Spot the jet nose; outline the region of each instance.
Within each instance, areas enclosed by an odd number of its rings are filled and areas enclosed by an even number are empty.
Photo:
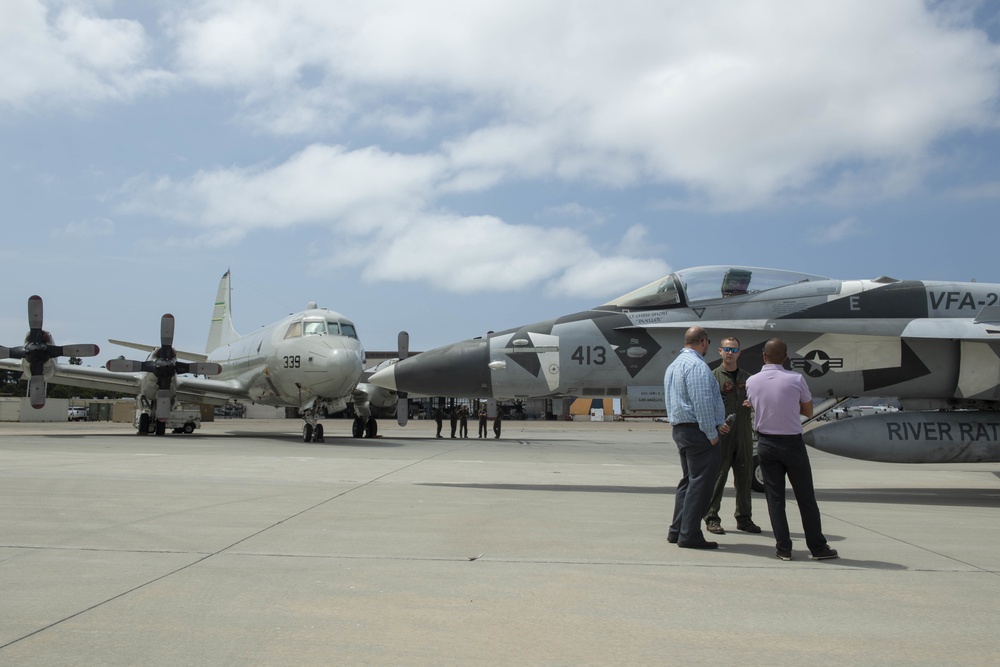
[[[492,387],[489,368],[489,348],[486,339],[465,341],[431,350],[400,361],[373,374],[369,380],[373,384],[391,390],[430,396],[463,397],[492,397]]]

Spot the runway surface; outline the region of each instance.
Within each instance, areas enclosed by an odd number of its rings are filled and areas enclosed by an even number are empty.
[[[665,538],[680,468],[668,425],[650,422],[506,422],[502,438],[471,439],[435,439],[432,422],[411,422],[404,430],[382,419],[382,437],[367,441],[347,438],[350,421],[326,420],[326,443],[303,444],[298,421],[236,420],[208,423],[194,435],[135,436],[130,426],[95,423],[0,426],[0,665],[311,665],[356,664],[445,665],[839,664],[992,665],[1000,648],[995,632],[1000,591],[1000,464],[907,466],[859,462],[810,451],[825,533],[841,560],[810,562],[793,501],[789,505],[795,561],[777,561],[763,496],[754,493],[754,520],[765,529],[760,536],[735,531],[732,488],[723,501],[726,533],[715,552],[678,549]]]

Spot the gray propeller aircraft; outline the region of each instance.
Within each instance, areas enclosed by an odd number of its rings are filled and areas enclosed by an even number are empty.
[[[154,348],[124,341],[110,340],[111,343],[148,351],[150,356],[144,361],[120,359],[109,360],[104,366],[110,371],[118,373],[140,373],[137,403],[140,413],[138,421],[138,433],[143,434],[149,433],[152,421],[156,435],[164,435],[165,425],[176,402],[177,392],[177,376],[185,374],[218,375],[222,373],[222,367],[217,363],[208,363],[205,356],[181,352],[181,357],[199,360],[190,362],[178,362],[178,352],[173,348],[174,326],[174,316],[168,313],[161,317],[161,345]]]
[[[368,405],[371,399],[357,388],[366,356],[353,322],[342,315],[310,303],[308,309],[288,316],[247,336],[239,336],[232,326],[230,274],[228,270],[220,280],[205,355],[179,351],[173,348],[174,318],[168,314],[161,319],[161,345],[157,348],[118,341],[112,342],[152,352],[145,362],[118,359],[109,361],[105,368],[54,365],[49,379],[60,384],[138,394],[144,413],[162,423],[175,401],[219,405],[238,400],[273,406],[297,408],[304,421],[302,432],[304,442],[319,442],[325,440],[321,417],[345,410],[351,402]],[[357,416],[352,427],[353,437],[375,437],[378,423],[371,416]],[[0,368],[19,370],[8,362],[0,361]],[[215,375],[211,378],[187,376],[183,373]],[[191,363],[177,361],[187,358]]]
[[[28,388],[27,392],[31,406],[37,410],[45,406],[46,380],[53,378],[56,369],[55,359],[62,356],[71,357],[85,357],[96,356],[99,352],[99,346],[92,344],[82,344],[58,346],[49,332],[43,329],[43,301],[40,296],[34,295],[28,298],[28,311],[29,331],[25,338],[24,345],[12,348],[0,347],[0,359],[21,360],[19,367],[4,366],[9,370],[20,370],[28,376]]]
[[[836,280],[812,274],[754,267],[712,266],[681,270],[593,309],[452,344],[412,356],[375,373],[368,381],[391,390],[438,396],[504,399],[582,397],[621,397],[630,408],[663,409],[663,380],[665,369],[683,347],[684,330],[695,324],[704,327],[715,341],[731,335],[739,338],[743,351],[739,362],[751,373],[761,369],[764,342],[776,336],[788,343],[790,367],[804,376],[817,402],[814,418],[854,397],[896,397],[902,411],[820,424],[806,431],[806,442],[819,450],[866,460],[898,462],[975,462],[1000,460],[1000,284],[898,280],[882,276],[873,280]],[[714,367],[722,362],[711,347],[706,360]]]

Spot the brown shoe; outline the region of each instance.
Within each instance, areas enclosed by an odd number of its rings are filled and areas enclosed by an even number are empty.
[[[719,522],[707,522],[706,527],[707,531],[713,534],[720,535],[724,535],[725,531]]]

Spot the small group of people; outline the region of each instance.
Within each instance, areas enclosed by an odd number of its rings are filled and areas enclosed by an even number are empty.
[[[792,560],[792,546],[785,506],[785,479],[791,484],[800,512],[806,543],[813,560],[836,559],[839,555],[823,535],[808,456],[802,436],[801,416],[812,417],[812,397],[802,375],[783,368],[788,348],[781,339],[773,338],[764,343],[762,371],[751,375],[739,367],[740,342],[732,335],[723,339],[719,351],[721,363],[713,372],[704,360],[711,342],[704,328],[696,326],[685,331],[685,347],[668,368],[664,378],[665,400],[674,440],[680,455],[682,478],[677,484],[673,518],[666,537],[681,548],[716,549],[719,543],[706,539],[700,525],[704,520],[707,532],[724,535],[719,512],[729,473],[732,469],[736,494],[736,529],[749,533],[762,533],[762,529],[752,521],[750,492],[753,473],[752,429],[758,432],[758,452],[769,515],[779,560]]]
[[[460,407],[453,407],[450,411],[451,438],[468,438],[468,420],[470,412],[468,406],[464,405]],[[478,415],[479,427],[478,438],[486,438],[488,429],[488,414],[485,404],[480,410]],[[436,426],[436,438],[444,438],[442,434],[444,413],[441,407],[436,407],[433,413]],[[498,408],[493,423],[493,432],[496,439],[500,438],[501,432],[501,412]]]

